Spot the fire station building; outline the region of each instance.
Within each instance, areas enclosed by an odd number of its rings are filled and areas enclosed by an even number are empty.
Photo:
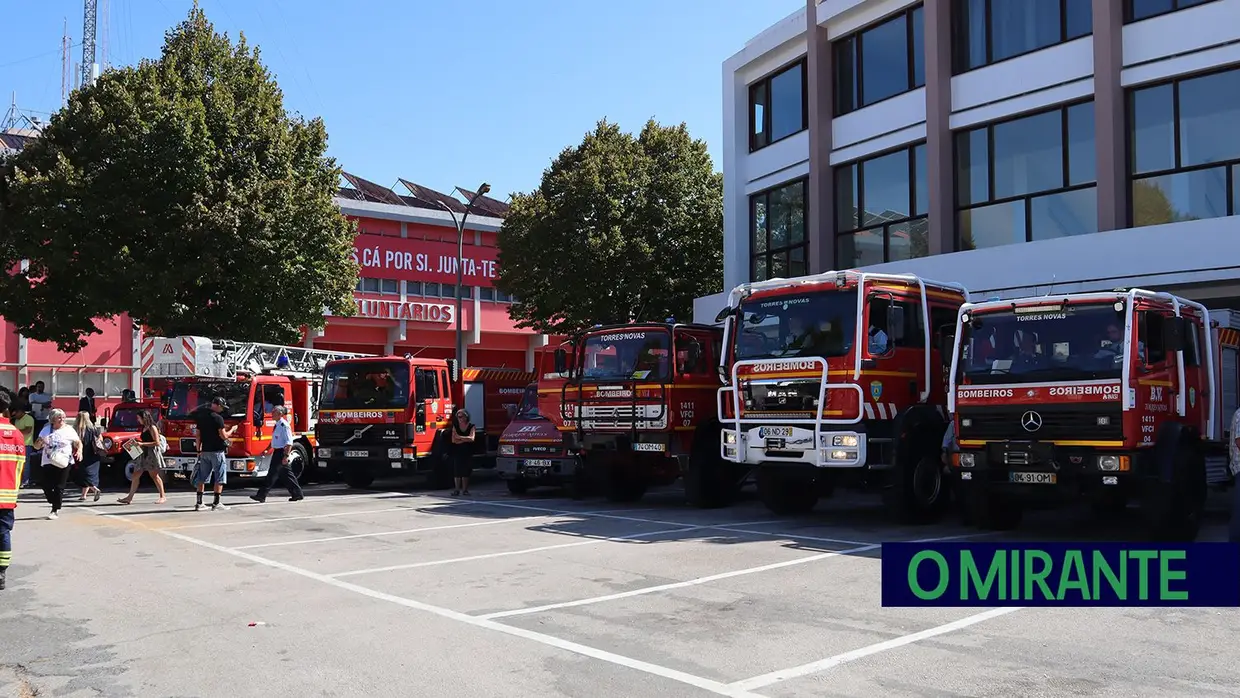
[[[371,354],[410,354],[435,358],[453,358],[458,324],[464,332],[467,366],[532,368],[536,349],[547,344],[548,337],[515,327],[507,312],[513,300],[493,287],[498,273],[496,240],[508,205],[488,197],[480,197],[466,219],[462,260],[462,314],[457,318],[455,294],[458,233],[453,218],[460,219],[466,207],[456,198],[401,180],[409,193],[404,195],[346,173],[347,186],[335,198],[342,211],[359,225],[353,253],[361,268],[355,295],[359,312],[353,317],[328,317],[325,327],[304,337],[305,346]],[[114,402],[126,388],[141,392],[141,329],[125,316],[97,323],[103,334],[94,335],[85,349],[75,354],[61,353],[53,344],[28,340],[0,317],[0,386],[12,388],[43,382],[57,406],[73,414],[86,387],[93,388],[101,404]]]
[[[1240,53],[1240,0],[807,0],[805,7],[761,32],[723,65],[723,133],[725,290],[744,282],[847,268],[916,273],[941,281],[959,281],[984,298],[1139,286],[1172,291],[1216,307],[1240,308]],[[695,303],[695,320],[711,322],[725,297],[710,296]]]

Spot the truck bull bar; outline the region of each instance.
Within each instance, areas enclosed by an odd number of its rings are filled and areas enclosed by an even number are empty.
[[[655,424],[652,430],[663,431],[656,424],[668,416],[668,386],[666,382],[658,382],[659,396],[658,409],[647,415],[645,408],[656,405],[638,404],[637,394],[639,381],[610,381],[598,383],[595,387],[614,386],[631,394],[627,397],[596,396],[589,398],[590,406],[586,405],[587,399],[584,395],[584,383],[578,382],[572,385],[576,390],[576,397],[571,399],[568,394],[569,382],[561,386],[561,419],[567,425],[573,425],[579,438],[585,429],[584,422],[606,419],[614,424],[610,426],[595,426],[590,428],[613,433],[620,430],[629,431],[632,441],[636,442],[640,423]],[[619,409],[614,410],[608,417],[585,414],[586,410],[593,407],[628,408],[627,413]]]

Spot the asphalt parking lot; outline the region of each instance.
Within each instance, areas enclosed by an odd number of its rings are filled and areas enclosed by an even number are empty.
[[[778,520],[754,500],[714,512],[687,509],[671,489],[626,506],[536,492],[517,499],[490,481],[465,500],[413,489],[357,492],[334,486],[315,487],[297,504],[273,495],[265,506],[248,502],[249,489],[226,492],[229,510],[193,512],[193,494],[178,490],[161,506],[145,491],[132,506],[71,504],[58,522],[41,519],[47,510],[35,493],[22,496],[9,587],[0,597],[0,695],[9,696],[686,696],[829,696],[1240,695],[1239,609],[916,609],[880,607],[879,571],[882,542],[982,535],[950,523],[927,527],[895,527],[865,498],[825,500],[811,516]],[[1053,512],[1037,516],[1013,538],[1040,540],[1081,537],[1090,519]],[[1223,540],[1223,519],[1215,516],[1202,539]],[[1124,535],[1124,522],[1103,535]]]

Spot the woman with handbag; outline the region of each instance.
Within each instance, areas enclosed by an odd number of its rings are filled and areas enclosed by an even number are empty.
[[[102,429],[97,426],[89,412],[79,412],[76,418],[74,426],[83,444],[83,457],[79,463],[82,492],[78,500],[84,502],[93,491],[94,501],[98,502],[101,496],[99,485],[101,455],[106,452],[102,442]]]
[[[159,496],[156,503],[161,504],[166,502],[166,495],[161,473],[164,466],[163,450],[166,442],[161,435],[157,421],[149,410],[142,410],[138,415],[143,429],[136,444],[141,447],[141,453],[134,462],[134,469],[129,493],[117,502],[126,505],[130,504],[140,484],[142,473],[149,473],[156,486]]]
[[[74,428],[67,423],[64,411],[59,409],[52,409],[49,414],[48,424],[44,425],[34,445],[43,452],[44,475],[44,493],[52,509],[47,518],[56,521],[63,502],[63,491],[68,479],[70,467],[75,460],[80,461],[82,457],[82,442]]]

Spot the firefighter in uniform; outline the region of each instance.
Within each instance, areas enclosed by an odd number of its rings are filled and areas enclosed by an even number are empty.
[[[9,422],[11,399],[7,393],[0,392],[0,590],[5,589],[7,569],[11,561],[11,536],[21,483],[22,473],[25,463],[25,439],[21,432]]]

